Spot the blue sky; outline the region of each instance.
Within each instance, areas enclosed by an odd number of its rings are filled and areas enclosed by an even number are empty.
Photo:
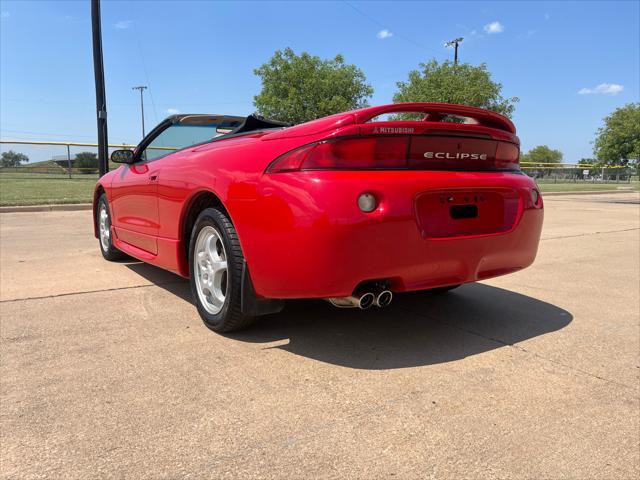
[[[430,58],[441,60],[454,56],[452,50],[442,47],[445,41],[462,35],[465,39],[460,49],[461,62],[486,63],[495,80],[503,83],[503,95],[520,97],[514,118],[524,150],[543,143],[563,151],[568,163],[590,156],[594,134],[606,114],[627,103],[640,101],[640,2],[515,2],[237,2],[103,1],[102,13],[110,143],[136,143],[141,139],[139,101],[131,86],[149,85],[145,100],[147,129],[173,111],[247,114],[253,111],[252,99],[261,86],[252,70],[268,59],[275,50],[287,47],[329,58],[339,53],[362,69],[375,92],[370,104],[390,103],[397,81],[406,78],[408,72]],[[2,138],[95,141],[95,106],[89,0],[65,2],[51,1],[32,2],[0,0],[0,133]]]

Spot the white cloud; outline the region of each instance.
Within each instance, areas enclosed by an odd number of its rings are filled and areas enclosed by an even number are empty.
[[[116,29],[126,29],[130,28],[133,23],[133,21],[131,20],[121,20],[117,22],[114,25]]]
[[[584,88],[580,89],[577,93],[582,95],[593,94],[616,95],[624,90],[624,86],[617,84],[603,83],[598,85],[594,88]]]
[[[380,39],[384,39],[389,38],[393,36],[393,33],[386,29],[383,29],[377,33],[377,38]]]
[[[169,108],[165,111],[170,115],[172,115],[179,114],[181,112],[177,109],[173,108]]]
[[[3,11],[0,13],[0,17],[3,18],[9,18],[10,16],[10,12],[8,11]]]
[[[500,33],[504,31],[504,26],[498,21],[494,21],[484,26],[484,29],[486,33],[491,34],[495,34]]]

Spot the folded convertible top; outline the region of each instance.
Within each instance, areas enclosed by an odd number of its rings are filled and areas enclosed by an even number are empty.
[[[283,122],[272,120],[267,119],[263,117],[253,114],[251,114],[245,118],[244,122],[237,128],[230,133],[235,134],[242,133],[250,131],[273,128],[286,127],[291,126],[290,124]]]

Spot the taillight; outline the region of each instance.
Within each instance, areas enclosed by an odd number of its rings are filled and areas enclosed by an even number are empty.
[[[274,173],[304,170],[365,169],[389,169],[406,168],[409,137],[368,137],[366,138],[351,138],[318,142],[294,150],[283,155],[274,161],[267,169],[267,173]]]
[[[309,144],[281,155],[267,168],[266,173],[276,173],[306,170],[334,170],[397,169],[471,171],[517,171],[519,167],[519,147],[514,143],[483,139],[437,136],[373,136],[332,139]]]
[[[515,144],[504,142],[498,142],[495,158],[495,168],[501,170],[517,170],[519,163],[519,148]]]

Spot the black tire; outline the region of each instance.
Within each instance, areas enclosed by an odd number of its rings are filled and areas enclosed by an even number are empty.
[[[461,284],[457,284],[459,285],[454,285],[443,287],[436,288],[428,290],[430,293],[437,294],[442,294],[448,292],[457,288],[461,286]]]
[[[116,248],[113,244],[111,235],[109,234],[108,241],[104,242],[108,245],[103,245],[103,240],[100,233],[101,211],[104,206],[107,216],[108,225],[110,228],[111,222],[111,214],[106,194],[103,193],[100,197],[97,204],[95,221],[98,228],[98,239],[100,250],[104,258],[109,261],[116,261],[121,260],[127,257],[126,254]]]
[[[192,230],[189,246],[189,266],[191,291],[199,313],[206,326],[215,332],[229,332],[245,328],[254,321],[255,317],[244,315],[241,310],[241,291],[244,257],[236,231],[229,218],[217,208],[207,208],[199,214]],[[196,285],[196,278],[197,272],[194,271],[194,261],[196,242],[200,231],[207,226],[212,227],[219,233],[225,250],[227,265],[225,296],[224,304],[219,312],[215,314],[210,313],[201,302]]]

